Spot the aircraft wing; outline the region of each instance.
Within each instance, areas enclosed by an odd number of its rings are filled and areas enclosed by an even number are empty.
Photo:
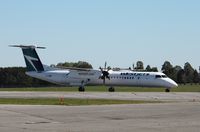
[[[83,71],[97,71],[95,70],[86,68],[82,68],[70,67],[56,66],[55,67],[55,68],[66,69],[72,70]]]

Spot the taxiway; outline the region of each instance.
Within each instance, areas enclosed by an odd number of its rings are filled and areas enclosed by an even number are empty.
[[[113,105],[91,106],[57,106],[25,105],[0,105],[0,131],[7,132],[15,131],[16,132],[21,132],[25,131],[32,132],[73,132],[134,132],[132,131],[141,132],[190,132],[199,132],[200,128],[200,103],[196,102],[192,102],[182,103],[177,103],[140,104],[126,105]]]

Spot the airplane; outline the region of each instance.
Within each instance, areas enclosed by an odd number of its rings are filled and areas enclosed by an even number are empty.
[[[56,84],[67,86],[78,86],[80,92],[84,92],[85,90],[85,86],[88,85],[102,85],[109,86],[108,90],[109,92],[113,92],[115,91],[114,86],[128,86],[135,87],[133,86],[142,87],[161,87],[165,88],[165,92],[170,92],[171,88],[177,87],[179,85],[163,73],[159,72],[145,72],[121,69],[115,70],[106,68],[106,62],[104,68],[99,67],[99,70],[80,68],[64,67],[52,67],[45,65],[43,65],[36,51],[36,49],[45,49],[45,47],[39,47],[32,45],[9,45],[12,47],[18,47],[22,49],[23,54],[25,61],[27,70],[26,74],[31,77],[39,79]]]

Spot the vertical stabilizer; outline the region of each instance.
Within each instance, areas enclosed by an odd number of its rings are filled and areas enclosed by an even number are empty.
[[[46,47],[38,47],[34,46],[30,45],[32,46],[20,45],[11,45],[11,47],[20,47],[22,50],[24,57],[27,69],[27,71],[34,71],[39,72],[44,71],[44,68],[38,55],[35,49],[38,48],[44,49]]]

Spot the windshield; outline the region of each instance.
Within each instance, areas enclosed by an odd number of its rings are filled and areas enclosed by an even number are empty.
[[[167,78],[167,76],[165,75],[155,75],[155,78]]]

